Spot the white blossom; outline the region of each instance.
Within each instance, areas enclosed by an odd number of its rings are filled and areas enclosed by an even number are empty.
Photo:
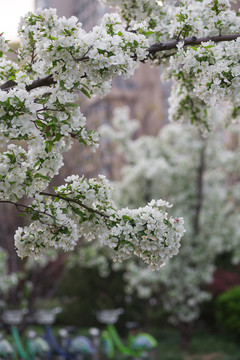
[[[178,248],[172,242],[171,236],[167,237],[166,242],[168,246],[161,250],[161,256],[166,265],[156,272],[152,272],[142,266],[141,262],[132,258],[124,265],[125,279],[127,283],[126,290],[130,293],[136,291],[139,297],[149,298],[152,294],[159,294],[159,302],[169,314],[169,321],[176,323],[187,323],[196,320],[200,313],[200,305],[211,298],[211,293],[206,289],[206,285],[212,282],[215,268],[214,262],[217,256],[226,252],[232,253],[234,262],[239,263],[239,218],[238,204],[240,197],[239,180],[235,179],[239,171],[239,146],[234,150],[228,149],[225,143],[225,138],[220,124],[229,113],[227,108],[222,107],[219,111],[215,110],[212,115],[214,121],[218,123],[218,128],[206,138],[195,128],[185,125],[168,124],[162,128],[157,136],[142,136],[132,141],[131,133],[122,138],[118,145],[126,159],[126,164],[122,170],[122,178],[120,182],[114,184],[116,189],[114,199],[121,205],[141,206],[147,198],[163,196],[174,203],[173,216],[177,213],[183,213],[186,231],[178,255],[169,261],[163,257],[174,255]],[[114,119],[114,124],[120,124],[117,129],[105,124],[103,135],[105,140],[115,140],[119,134],[126,133],[130,121],[129,113],[119,108],[115,114],[119,114],[121,122]],[[141,242],[144,249],[155,253],[155,241],[149,243],[148,238],[154,230],[161,237],[161,230],[157,231],[154,218],[148,221],[148,235],[144,235]],[[166,201],[159,200],[149,202],[153,206],[157,204],[166,208],[170,206]],[[196,208],[199,200],[201,196],[201,208],[198,215]],[[239,127],[231,129],[239,138]],[[175,224],[178,219],[173,217],[169,221]],[[199,187],[199,176],[201,176],[202,188]]]
[[[153,65],[164,64],[165,76],[175,79],[170,102],[170,119],[182,122],[189,121],[203,130],[212,131],[216,125],[212,107],[223,101],[228,103],[228,109],[232,109],[235,125],[239,110],[239,40],[212,42],[210,37],[228,34],[239,34],[240,18],[231,8],[228,0],[205,0],[201,1],[185,0],[178,4],[172,0],[159,2],[154,0],[101,0],[104,5],[117,7],[119,13],[104,14],[101,24],[87,33],[75,17],[58,17],[54,9],[37,10],[21,18],[18,29],[20,38],[17,63],[7,59],[8,43],[0,34],[0,138],[4,148],[0,155],[0,201],[14,203],[30,216],[32,223],[16,231],[15,240],[20,256],[33,255],[37,257],[49,247],[72,250],[82,234],[90,241],[97,238],[116,252],[115,260],[122,260],[136,254],[154,268],[158,268],[169,258],[177,254],[184,231],[182,217],[168,215],[169,203],[162,200],[153,201],[138,209],[118,209],[109,198],[110,188],[104,177],[88,180],[77,175],[66,179],[66,183],[49,195],[44,191],[63,165],[63,153],[69,150],[75,139],[95,152],[98,145],[98,133],[87,129],[86,119],[78,105],[79,92],[88,97],[108,94],[113,78],[118,75],[127,78],[132,75],[140,62],[149,59]],[[134,173],[129,173],[126,177],[129,183],[146,168],[144,158],[146,154],[154,157],[152,164],[146,173],[149,180],[156,173],[167,172],[169,167],[165,157],[156,158],[152,145],[157,141],[147,138],[129,146],[129,157],[139,161]],[[176,43],[172,49],[149,54],[149,47],[155,43],[170,43]],[[185,46],[185,38],[191,38],[194,44],[195,37],[206,37],[205,41],[195,46]],[[133,124],[130,129],[122,131],[117,137],[121,141],[136,130]],[[28,198],[30,205],[18,204],[24,196]],[[183,154],[179,159],[179,164],[184,163]],[[136,196],[136,189],[133,185],[132,196]],[[201,145],[197,142],[191,146],[197,148]],[[180,191],[177,199],[184,197]],[[230,118],[225,123],[232,123]],[[116,125],[121,126],[121,121]]]

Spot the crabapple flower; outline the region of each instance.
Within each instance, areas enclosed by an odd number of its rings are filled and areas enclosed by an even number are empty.
[[[153,269],[160,268],[168,259],[177,254],[180,246],[180,241],[185,231],[182,218],[174,218],[168,215],[166,209],[172,207],[169,203],[162,200],[156,201],[152,200],[146,207],[132,210],[126,208],[119,211],[110,199],[111,189],[108,182],[104,176],[99,176],[99,180],[95,179],[85,179],[76,175],[66,178],[66,184],[56,188],[54,196],[50,197],[49,194],[36,194],[35,199],[29,209],[33,222],[28,226],[18,229],[15,235],[15,243],[19,257],[32,256],[37,257],[43,253],[49,248],[60,248],[66,251],[73,250],[77,243],[79,237],[83,236],[91,241],[98,238],[102,244],[114,250],[114,261],[122,261],[134,255],[143,259]]]
[[[140,62],[147,60],[154,65],[164,64],[164,77],[174,79],[169,112],[171,120],[183,122],[189,121],[203,130],[212,131],[216,122],[212,114],[214,105],[227,101],[235,116],[240,108],[239,85],[240,70],[239,47],[240,17],[231,8],[228,0],[205,0],[201,1],[185,0],[178,4],[174,1],[138,0],[100,0],[104,5],[116,7],[119,13],[108,13],[103,16],[101,23],[87,33],[74,15],[69,19],[57,17],[55,9],[37,10],[21,18],[18,28],[20,39],[16,62],[7,59],[8,43],[0,34],[0,139],[4,146],[0,156],[0,201],[13,203],[31,217],[32,223],[16,231],[15,242],[20,256],[33,255],[37,257],[49,247],[73,250],[79,237],[84,235],[89,241],[96,238],[116,252],[115,259],[122,260],[134,254],[146,261],[152,268],[158,268],[169,258],[176,254],[184,231],[182,218],[172,217],[166,212],[167,203],[153,202],[138,209],[118,209],[109,197],[109,185],[104,178],[86,180],[78,176],[68,177],[65,184],[57,188],[54,193],[46,193],[46,189],[63,164],[63,154],[70,149],[74,140],[94,151],[98,146],[98,134],[88,128],[86,119],[79,105],[79,96],[106,95],[110,90],[114,76],[131,77]],[[149,171],[148,176],[152,175],[156,169],[169,168],[166,159],[161,159],[161,167],[156,159],[154,165]],[[147,149],[139,144],[137,157],[145,153]],[[133,131],[134,127],[119,136],[119,141]],[[143,160],[137,170],[139,175],[146,165]],[[161,51],[152,51],[156,43],[162,46]],[[28,197],[28,205],[18,202],[24,197]],[[221,41],[225,33],[232,41]],[[146,140],[147,148],[151,149],[151,141]],[[135,152],[130,147],[129,156]],[[196,46],[187,45],[195,42]]]

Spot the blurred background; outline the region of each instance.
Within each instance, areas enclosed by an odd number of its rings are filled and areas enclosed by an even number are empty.
[[[101,133],[100,146],[95,154],[76,143],[65,157],[65,165],[51,185],[61,185],[67,175],[76,174],[94,177],[102,173],[111,180],[115,189],[114,199],[120,206],[139,207],[152,200],[162,198],[174,204],[173,215],[184,217],[187,231],[179,255],[159,271],[153,272],[134,259],[123,264],[112,264],[110,252],[94,243],[86,243],[84,239],[79,239],[79,245],[74,253],[57,253],[53,251],[38,261],[17,258],[13,240],[15,230],[24,224],[24,218],[18,217],[15,208],[5,205],[0,206],[0,279],[1,311],[8,309],[27,309],[29,315],[40,309],[48,310],[62,308],[54,321],[55,328],[72,327],[77,332],[86,334],[90,327],[103,329],[109,321],[101,322],[97,313],[107,309],[124,309],[115,324],[121,337],[125,339],[130,327],[136,327],[153,335],[158,340],[158,347],[149,359],[173,360],[190,359],[215,360],[236,360],[240,358],[239,336],[240,332],[240,238],[239,223],[240,195],[239,132],[236,126],[223,132],[222,127],[206,138],[195,129],[188,126],[173,125],[168,123],[168,100],[171,90],[171,82],[161,82],[161,68],[152,68],[147,64],[142,64],[129,81],[118,77],[114,79],[111,92],[105,97],[88,99],[81,95],[78,102],[87,120],[88,128]],[[36,8],[56,7],[58,16],[77,16],[86,32],[99,23],[103,14],[110,10],[100,5],[97,0],[65,0],[1,1],[0,22],[5,38],[11,40],[13,46],[17,47],[17,18]],[[227,117],[224,104],[211,115],[219,124]],[[20,330],[27,328],[27,321],[21,320]]]

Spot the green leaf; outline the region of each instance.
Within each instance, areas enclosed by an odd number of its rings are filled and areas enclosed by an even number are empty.
[[[58,141],[62,138],[62,135],[59,133],[57,133],[55,137],[55,140]]]
[[[28,215],[25,213],[18,213],[18,215],[16,216],[21,217],[26,217]]]
[[[16,160],[15,155],[9,153],[5,153],[5,157],[6,156],[10,159],[12,164],[16,163]]]
[[[80,216],[82,220],[85,220],[86,219],[85,215],[86,214],[79,209],[80,208],[72,207],[73,212]]]
[[[150,35],[154,33],[154,31],[150,31],[152,30],[144,32],[145,36],[146,36]]]
[[[131,246],[135,251],[135,248],[133,244],[129,241],[123,240],[121,240],[120,243],[122,245],[128,245]]]
[[[69,107],[79,107],[79,105],[75,103],[67,103],[65,104],[64,105],[64,106]]]
[[[65,89],[65,82],[63,80],[59,80],[61,81],[59,82],[61,87],[64,89]]]
[[[208,49],[216,46],[212,45],[207,45],[209,46],[204,46],[205,49]]]
[[[89,90],[90,91],[89,87],[85,84],[81,84],[81,86],[82,86]]]
[[[52,142],[48,142],[50,141],[46,142],[45,149],[45,150],[48,154],[52,149]]]
[[[31,219],[34,220],[38,220],[39,218],[39,214],[36,212],[35,211],[32,215]]]
[[[61,209],[64,214],[68,214],[68,210],[65,208],[63,208]],[[59,201],[59,198],[58,199]]]
[[[122,218],[123,220],[128,221],[132,220],[129,216],[125,215],[123,215]]]
[[[89,99],[91,98],[90,94],[85,90],[87,89],[81,88],[81,92],[86,95]]]
[[[34,178],[41,178],[48,181],[52,181],[51,180],[50,178],[39,173],[38,173],[34,175]]]
[[[84,144],[84,146],[87,146],[87,142],[82,138],[81,139],[80,137],[79,142]]]
[[[48,39],[53,40],[57,40],[59,38],[53,37],[51,34],[50,36],[49,34]]]
[[[41,122],[41,121],[37,119],[38,120],[35,120],[36,125],[39,127],[44,128],[46,125]]]

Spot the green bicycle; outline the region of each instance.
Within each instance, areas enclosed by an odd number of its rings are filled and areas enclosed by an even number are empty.
[[[50,349],[47,342],[41,337],[37,336],[34,331],[28,331],[27,337],[26,344],[23,344],[21,337],[18,330],[17,325],[20,325],[23,319],[23,317],[27,312],[23,310],[4,310],[2,316],[2,320],[6,325],[10,326],[10,329],[17,357],[23,360],[35,360],[46,359],[48,353]],[[15,352],[11,353],[9,359],[15,358]]]
[[[143,332],[136,335],[130,335],[127,340],[127,344],[124,343],[120,337],[114,325],[118,319],[119,315],[123,313],[123,309],[116,309],[114,310],[104,310],[97,313],[98,321],[107,325],[105,330],[102,333],[102,350],[107,359],[115,359],[116,351],[119,353],[122,358],[129,359],[149,359],[149,352],[157,346],[157,342],[155,338],[151,335],[147,333]]]

